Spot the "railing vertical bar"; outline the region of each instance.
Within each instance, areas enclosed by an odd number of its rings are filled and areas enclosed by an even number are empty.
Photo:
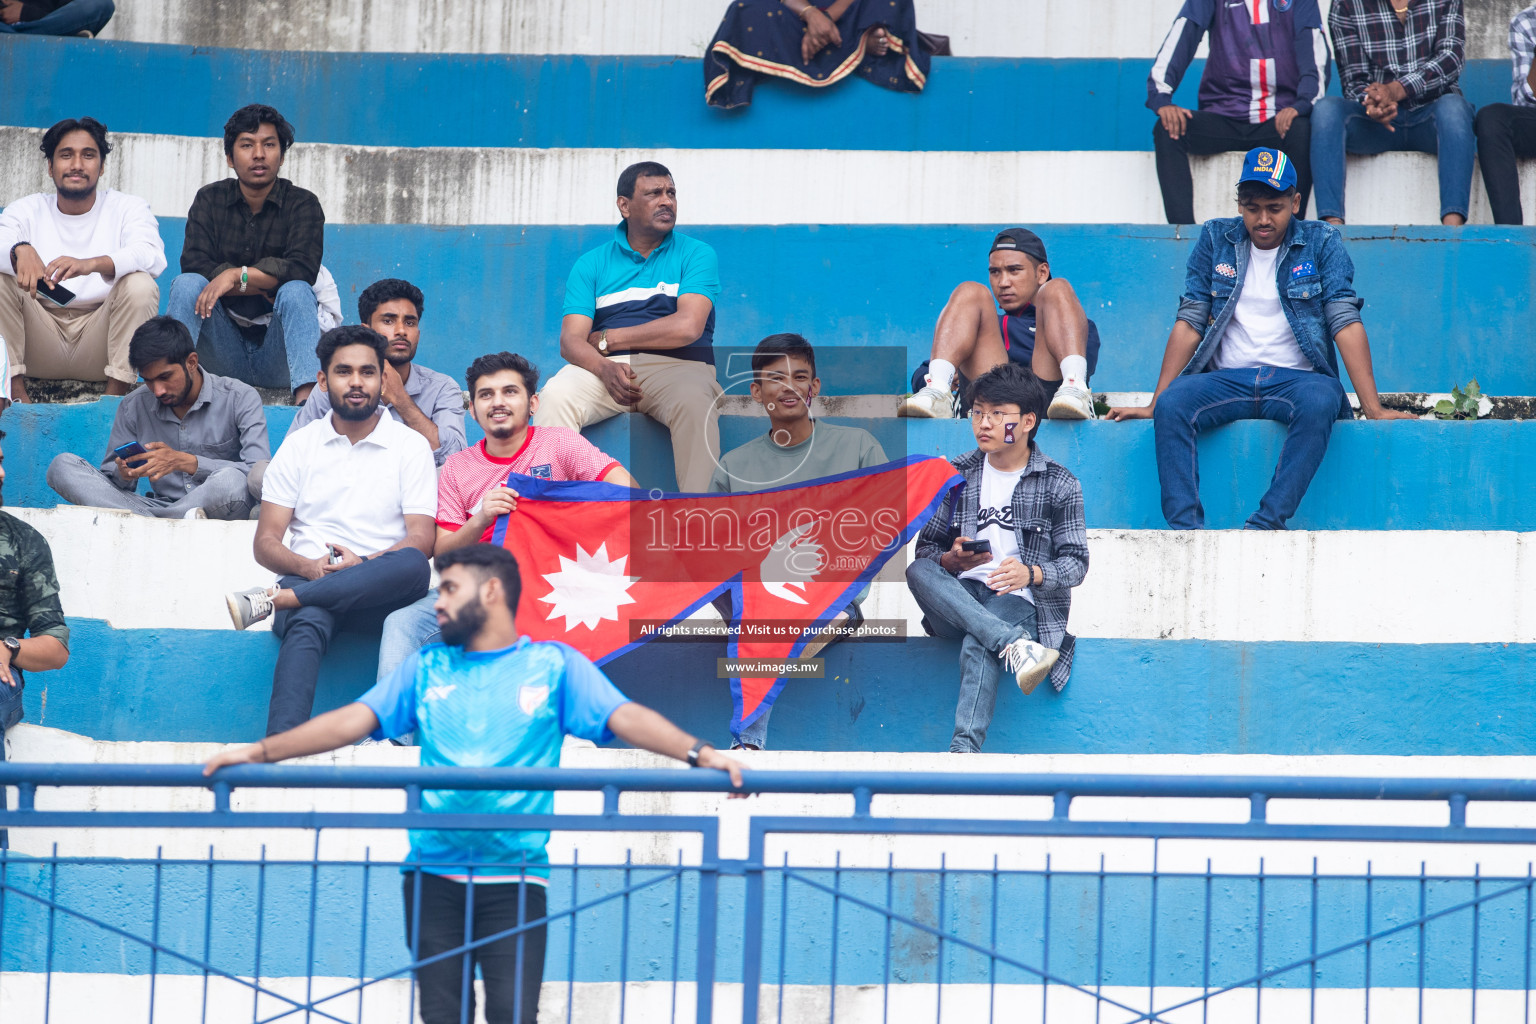
[[[788,909],[787,890],[789,882],[788,873],[788,850],[783,853],[783,865],[780,881],[781,898],[780,912],[779,959],[778,966],[776,1020],[777,1024],[783,1024],[784,1018],[783,1012],[786,971],[788,930],[787,925]],[[887,984],[888,986],[889,949],[887,945]]]
[[[573,1017],[575,965],[576,953],[576,936],[579,922],[574,911],[568,916],[569,928],[567,975],[567,999],[566,1022],[571,1024]],[[579,847],[573,850],[571,873],[571,903],[573,907],[580,903],[579,884]]]
[[[1417,1016],[1418,1024],[1423,1024],[1425,969],[1424,963],[1426,939],[1426,925],[1424,919],[1426,912],[1426,862],[1421,861],[1421,871],[1419,883],[1418,920],[1417,928],[1418,948],[1417,966],[1418,970],[1417,1003]]]
[[[1157,947],[1158,903],[1159,890],[1160,840],[1153,839],[1153,855],[1149,928],[1148,1014],[1153,1014],[1156,1008],[1155,987]]]
[[[882,1007],[882,1024],[889,1024],[889,994],[891,971],[891,956],[893,932],[893,924],[891,914],[894,910],[893,902],[894,852],[889,852],[886,874],[885,919]],[[782,1023],[782,995],[780,1020]]]
[[[0,846],[0,985],[3,985],[3,968],[5,948],[5,927],[6,901],[8,881],[9,853],[8,843]],[[3,736],[0,736],[0,744],[3,744]],[[0,795],[4,795],[4,790],[0,788]]]
[[[421,902],[423,866],[418,862],[412,866],[412,894],[411,934],[408,938],[413,963],[420,961]],[[411,970],[409,974],[408,997],[408,1005],[411,1013],[415,1013],[416,1001],[416,970]]]
[[[699,875],[699,916],[697,928],[698,958],[696,968],[696,1024],[709,1024],[713,1019],[714,980],[716,971],[717,937],[719,908],[718,901],[718,865],[719,851],[718,832],[705,836]],[[743,991],[744,997],[743,1024],[757,1020],[758,985],[746,985],[744,978]],[[749,943],[751,934],[751,906],[752,874],[749,870],[747,887],[749,911],[745,923]],[[759,897],[756,906],[759,923],[761,915],[761,871],[757,876]]]
[[[266,843],[260,847],[256,908],[256,922],[253,962],[252,1020],[253,1024],[259,1020],[260,1012],[259,1008],[264,911],[266,872]]]
[[[1101,851],[1097,882],[1097,903],[1095,977],[1095,1011],[1094,1018],[1095,1024],[1099,1024],[1102,1008],[1103,969],[1104,963],[1104,924],[1105,856]]]
[[[628,890],[632,880],[632,849],[627,848],[623,878],[624,894],[621,900],[621,943],[619,973],[619,1023],[624,1024],[627,1011],[627,971],[629,958],[630,914],[631,895]]]
[[[514,1005],[521,1007],[524,999],[524,968],[526,957],[526,934],[520,931],[515,939],[514,974]],[[527,904],[529,871],[526,850],[524,850],[520,859],[519,880],[517,884],[517,924],[520,928],[527,923]],[[546,917],[548,907],[546,898]]]
[[[1524,1011],[1523,1024],[1530,1024],[1531,971],[1532,967],[1532,910],[1533,896],[1532,887],[1533,877],[1533,865],[1528,860],[1526,894],[1526,920],[1524,954],[1524,995],[1523,999]]]
[[[474,1024],[470,1008],[473,989],[474,967],[474,958],[468,950],[459,956],[461,970],[460,987],[460,1005],[459,1024]],[[473,942],[473,922],[475,910],[475,865],[471,863],[466,870],[465,895],[462,940],[462,945],[467,947]],[[622,1023],[622,1008],[620,1019]]]
[[[155,862],[149,976],[149,1003],[148,1024],[154,1024],[155,1006],[161,912],[163,893],[163,846],[157,845]]]
[[[673,936],[671,993],[669,1013],[669,1024],[677,1024],[677,1003],[680,969],[682,913],[682,903],[683,851],[678,849],[676,861],[677,873],[674,879],[673,908]]]
[[[362,895],[361,900],[359,952],[357,1020],[361,1024],[364,1018],[364,1001],[367,964],[368,913],[371,888],[371,847],[365,847],[365,855],[363,867]]]
[[[1212,859],[1208,857],[1204,879],[1203,940],[1202,971],[1202,1024],[1207,1024],[1209,1010],[1212,913]],[[1101,874],[1102,872],[1102,854],[1101,856]]]
[[[830,947],[831,957],[829,1019],[829,1024],[834,1024],[836,1017],[838,970],[838,958],[840,942],[840,909],[841,851],[837,850],[834,858],[833,899],[831,925],[832,934]]]
[[[990,884],[989,977],[989,1024],[995,1022],[997,957],[997,924],[998,888],[999,878],[998,855],[994,853]]]
[[[1050,942],[1052,899],[1052,856],[1048,852],[1045,859],[1044,882],[1042,972],[1048,976],[1050,971]],[[1042,977],[1042,1022],[1049,1021],[1048,1000],[1050,987],[1048,977]]]
[[[1264,964],[1264,930],[1265,908],[1265,859],[1261,857],[1259,863],[1258,887],[1257,894],[1256,940],[1257,971],[1258,979],[1255,985],[1256,995],[1255,1020],[1256,1024],[1262,1024],[1262,992]]]
[[[1364,994],[1365,1024],[1369,1024],[1372,982],[1372,942],[1368,937],[1364,945],[1365,965]],[[1368,861],[1366,876],[1366,936],[1374,935],[1373,878],[1373,862]]]
[[[942,1015],[944,972],[944,931],[946,918],[947,876],[947,853],[941,853],[941,860],[939,876],[939,896],[935,926],[938,932],[937,961],[936,1024],[942,1024]]]
[[[1312,859],[1312,872],[1310,889],[1309,1000],[1309,1024],[1315,1024],[1316,1016],[1318,933],[1318,894],[1319,890],[1318,869],[1318,859],[1315,855]]]
[[[208,966],[211,962],[211,943],[214,891],[214,846],[209,844],[205,888],[204,939],[202,955],[203,964],[201,993],[200,1020],[203,1024],[207,1023],[207,1009],[210,972]]]
[[[319,853],[320,849],[321,829],[315,829],[310,876],[310,891],[306,961],[305,996],[306,1011],[305,1016],[306,1024],[310,1019],[309,1007],[313,1006],[313,989],[314,961],[317,925]]]
[[[1478,979],[1480,968],[1480,944],[1481,879],[1480,862],[1475,864],[1474,888],[1473,925],[1471,956],[1471,1024],[1476,1024],[1478,1013]]]
[[[48,1024],[51,1019],[51,986],[53,970],[55,928],[57,893],[58,845],[56,841],[52,846],[52,855],[50,859],[50,886],[45,977],[44,1024]],[[3,743],[3,736],[0,736],[0,743]]]

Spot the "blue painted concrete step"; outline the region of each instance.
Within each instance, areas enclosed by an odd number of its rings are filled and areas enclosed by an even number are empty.
[[[1536,528],[1536,508],[1528,498],[1536,487],[1536,423],[1521,421],[1448,422],[1414,421],[1385,423],[1359,421],[1336,424],[1326,459],[1291,525],[1297,529],[1360,530],[1406,529],[1531,531]],[[1151,422],[1045,423],[1036,439],[1044,451],[1076,473],[1083,485],[1089,528],[1163,529]],[[58,452],[71,451],[96,459],[103,451],[117,400],[105,399],[81,405],[15,406],[5,415],[6,497],[12,506],[51,507],[61,502],[44,481],[47,464]],[[1285,433],[1278,424],[1248,420],[1210,431],[1201,438],[1203,497],[1210,528],[1238,528],[1256,507],[1273,474]],[[641,415],[617,417],[587,430],[592,440],[630,468],[645,488],[676,489],[670,442],[665,429]],[[908,454],[950,455],[974,448],[968,422],[915,420],[890,419],[830,420],[870,429],[892,460]],[[765,429],[760,418],[722,417],[722,446],[729,451]],[[280,439],[294,414],[290,407],[272,407],[267,410],[273,438]],[[481,435],[471,420],[471,441]]]
[[[710,243],[719,254],[722,284],[716,331],[717,377],[737,395],[751,363],[741,357],[765,336],[786,330],[804,333],[817,347],[824,395],[909,392],[911,372],[928,356],[936,320],[956,283],[983,279],[994,226],[685,226],[683,230]],[[1536,362],[1527,357],[1535,336],[1525,299],[1536,291],[1536,228],[1346,228],[1380,390],[1444,392],[1475,377],[1487,395],[1536,395]],[[457,376],[482,352],[505,347],[522,352],[550,376],[562,365],[558,345],[566,279],[579,254],[611,238],[611,227],[330,225],[326,232],[325,262],[340,283],[344,315],[354,321],[357,294],[374,280],[396,275],[415,281],[426,293],[421,359],[428,365]],[[1195,241],[1187,229],[1153,225],[1058,225],[1041,227],[1056,275],[1071,280],[1104,343],[1092,385],[1098,391],[1149,391],[1154,387]],[[178,217],[160,219],[170,267],[160,280],[163,307],[179,265],[186,222]],[[875,274],[868,267],[876,253],[883,254]]]
[[[1072,681],[1059,695],[1044,685],[1027,699],[1005,680],[985,750],[1002,753],[1157,754],[1173,753],[1530,755],[1536,752],[1536,645],[1474,644],[1259,643],[1085,639],[1079,642]],[[31,676],[25,698],[27,721],[104,740],[243,741],[261,736],[279,641],[269,633],[197,630],[115,630],[99,620],[72,619],[71,661],[62,671]],[[958,689],[958,643],[921,637],[898,642],[842,644],[827,649],[825,680],[791,682],[775,707],[769,743],[779,750],[947,751]],[[628,696],[655,707],[698,735],[725,743],[731,710],[729,684],[715,675],[723,643],[652,643],[610,662],[606,669]],[[377,637],[341,634],[325,660],[315,711],[320,712],[355,699],[374,681]]]
[[[1152,54],[1138,60],[938,58],[923,95],[892,93],[855,80],[823,92],[765,82],[749,109],[727,113],[705,107],[701,60],[654,56],[488,56],[261,51],[97,41],[85,46],[69,40],[20,37],[5,40],[6,59],[0,61],[0,94],[17,97],[9,116],[40,127],[79,113],[81,98],[89,95],[93,114],[116,130],[192,136],[217,136],[229,112],[248,102],[271,102],[296,126],[300,141],[415,147],[500,147],[747,148],[988,151],[1151,150],[1153,115],[1144,105]],[[1478,105],[1510,101],[1507,61],[1471,61],[1462,81],[1469,99]],[[1175,98],[1192,107],[1204,61],[1196,61]],[[335,103],[337,97],[390,97],[387,103]],[[197,81],[197,88],[162,90],[161,82]]]

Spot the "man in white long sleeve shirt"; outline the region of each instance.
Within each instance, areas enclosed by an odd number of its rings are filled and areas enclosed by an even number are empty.
[[[136,328],[159,311],[159,291],[155,279],[167,266],[157,222],[145,200],[98,186],[109,147],[105,126],[90,117],[60,121],[46,132],[40,147],[56,190],[54,194],[37,193],[13,201],[0,212],[0,336],[5,340],[9,363],[11,399],[28,402],[24,378],[106,381],[108,395],[126,395],[138,379],[129,362],[129,343]]]

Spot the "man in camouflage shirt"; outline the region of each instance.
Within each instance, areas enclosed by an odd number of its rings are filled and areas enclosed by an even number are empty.
[[[4,760],[3,732],[21,719],[24,672],[55,670],[64,666],[68,658],[68,629],[62,611],[57,578],[49,545],[36,529],[9,514],[0,511],[0,760]],[[4,483],[3,454],[0,450],[0,489]],[[4,848],[4,834],[0,831],[0,848]]]

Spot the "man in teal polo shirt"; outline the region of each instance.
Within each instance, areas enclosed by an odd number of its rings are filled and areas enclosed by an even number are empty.
[[[717,402],[721,394],[713,367],[714,303],[720,291],[717,256],[709,245],[675,231],[677,192],[669,170],[657,162],[641,162],[625,169],[618,180],[617,203],[622,219],[612,240],[580,256],[568,278],[560,342],[561,354],[567,362],[541,391],[536,423],[578,430],[626,411],[641,411],[670,430],[679,490],[702,493],[707,488],[719,452]]]

